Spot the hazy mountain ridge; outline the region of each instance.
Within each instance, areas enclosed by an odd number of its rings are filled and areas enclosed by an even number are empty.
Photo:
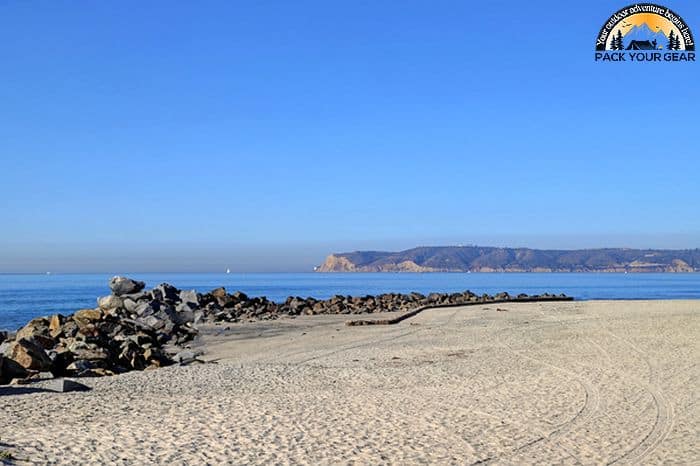
[[[680,250],[627,249],[623,248],[568,250],[543,250],[524,248],[507,248],[468,246],[450,246],[448,247],[420,247],[398,252],[362,251],[332,254],[317,268],[318,272],[523,272],[689,272],[700,271],[700,249]]]

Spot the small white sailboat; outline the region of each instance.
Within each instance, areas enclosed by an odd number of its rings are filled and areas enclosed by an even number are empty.
[[[230,268],[227,268],[226,270],[226,274],[230,274],[231,273]]]

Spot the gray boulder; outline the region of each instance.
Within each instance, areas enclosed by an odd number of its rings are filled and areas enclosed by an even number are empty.
[[[119,308],[124,304],[121,298],[115,295],[109,295],[107,296],[101,297],[97,299],[98,306],[101,310],[106,311]]]
[[[129,312],[135,312],[135,310],[137,306],[137,301],[129,297],[123,297],[123,308],[127,310]]]
[[[114,295],[118,296],[137,293],[141,291],[145,288],[145,283],[141,281],[138,281],[127,278],[127,277],[116,276],[111,278],[109,282],[109,286],[112,291]]]
[[[135,293],[120,295],[120,297],[124,300],[129,299],[136,302],[145,299],[150,299],[151,297],[151,293],[146,291],[143,291]]]
[[[174,302],[179,300],[179,290],[172,286],[166,283],[162,283],[156,287],[151,292],[154,300],[162,301],[163,300]]]
[[[184,303],[177,304],[175,310],[177,314],[177,322],[181,324],[188,323],[193,323],[195,319],[195,313],[197,309],[192,303]]]
[[[152,302],[140,302],[134,306],[133,311],[135,314],[141,317],[145,317],[153,315],[160,307],[157,301]]]
[[[193,290],[188,291],[181,291],[179,294],[180,301],[183,303],[187,303],[191,305],[191,308],[199,308],[200,304],[199,296],[197,292]]]
[[[142,328],[157,330],[163,328],[165,325],[165,320],[161,319],[154,315],[147,315],[149,316],[137,318],[136,321],[140,324]]]

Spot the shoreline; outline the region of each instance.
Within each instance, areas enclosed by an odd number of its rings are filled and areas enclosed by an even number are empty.
[[[57,313],[32,319],[14,334],[0,333],[0,384],[14,383],[21,384],[30,383],[38,378],[111,376],[135,370],[155,369],[175,364],[185,364],[197,359],[197,355],[190,350],[192,340],[196,338],[201,324],[250,322],[308,315],[353,315],[397,311],[416,314],[426,307],[502,302],[572,300],[563,294],[520,295],[512,296],[505,292],[478,296],[470,291],[447,293],[389,293],[362,296],[336,295],[324,300],[308,297],[289,296],[281,303],[276,303],[263,296],[251,297],[240,291],[229,293],[222,286],[205,293],[179,289],[165,282],[147,291],[145,282],[115,275],[108,283],[111,294],[97,298],[97,307],[77,310],[68,315]]]
[[[676,301],[691,301],[700,300],[700,296],[682,296],[670,298],[668,297],[650,298],[642,297],[604,297],[582,298],[571,296],[567,296],[566,302],[569,300],[579,302],[613,302],[617,301],[622,302],[640,302],[649,301],[653,302]],[[0,333],[4,332],[11,336],[16,333],[18,329],[14,329],[0,326]],[[49,318],[52,316],[48,314],[37,314],[31,319],[40,318]],[[428,306],[427,309],[444,307],[448,306]],[[280,304],[284,301],[273,301],[278,304]]]

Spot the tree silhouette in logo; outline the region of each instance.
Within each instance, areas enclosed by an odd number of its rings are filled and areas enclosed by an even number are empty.
[[[679,50],[681,49],[680,36],[675,34],[672,30],[669,35],[669,41],[667,47],[668,50]]]
[[[621,31],[619,30],[618,29],[617,35],[614,35],[611,41],[611,50],[624,50],[624,48]]]

